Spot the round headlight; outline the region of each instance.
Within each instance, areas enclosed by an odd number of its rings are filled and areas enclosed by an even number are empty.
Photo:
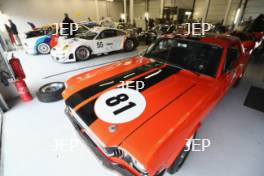
[[[65,50],[69,48],[69,45],[67,44],[68,45],[64,45],[63,50]]]

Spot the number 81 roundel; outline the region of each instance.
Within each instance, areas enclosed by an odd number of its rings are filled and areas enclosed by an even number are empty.
[[[104,121],[108,123],[115,124],[123,123],[131,121],[135,119],[141,115],[145,109],[146,105],[146,101],[143,95],[139,92],[135,90],[126,88],[118,88],[109,91],[103,94],[99,97],[95,103],[94,109],[97,116],[99,118]]]

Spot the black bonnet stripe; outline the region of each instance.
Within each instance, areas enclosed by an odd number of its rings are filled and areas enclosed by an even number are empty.
[[[83,89],[76,93],[72,95],[67,99],[66,100],[66,105],[71,107],[72,108],[76,107],[79,104],[83,101],[94,95],[103,91],[107,89],[116,84],[120,83],[120,81],[124,81],[130,78],[141,74],[155,68],[159,67],[164,64],[157,62],[152,62],[133,69],[122,73],[112,77],[106,79],[92,85]]]
[[[162,81],[166,79],[172,75],[175,74],[180,71],[180,69],[174,68],[168,66],[166,67],[159,70],[161,70],[160,72],[156,70],[149,74],[141,77],[135,80],[136,81],[142,81],[145,83],[145,87],[144,88],[139,90],[141,92]],[[93,100],[82,107],[76,112],[83,121],[89,126],[97,119],[97,117],[94,111],[94,106],[96,99]],[[136,84],[135,82],[130,84],[131,85],[135,87],[136,86],[132,84]],[[145,78],[149,76],[149,78],[147,79]],[[156,74],[157,73],[159,74]],[[152,75],[154,76],[151,76]]]

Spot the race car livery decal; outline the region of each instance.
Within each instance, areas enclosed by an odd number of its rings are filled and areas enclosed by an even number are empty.
[[[99,82],[95,84],[85,88],[74,94],[69,97],[66,101],[66,105],[71,107],[72,109],[82,102],[83,101],[94,95],[103,91],[111,87],[116,84],[120,83],[120,81],[124,81],[128,79],[128,76],[126,75],[131,75],[134,77],[138,75],[142,74],[153,69],[160,67],[165,64],[163,64],[158,62],[152,62],[133,69],[120,74],[109,78]],[[111,83],[112,84],[107,84],[107,83]]]
[[[138,90],[141,92],[162,81],[168,78],[172,75],[175,74],[180,71],[180,69],[168,66],[165,67],[157,70],[156,70],[147,75],[142,76],[134,81],[132,84],[136,84],[137,81],[143,81],[145,86],[143,87],[145,88]],[[81,119],[89,126],[97,119],[97,117],[94,110],[94,106],[97,99],[98,98],[96,98],[83,106],[78,110],[76,112]]]
[[[138,91],[133,89],[123,88],[117,88],[106,92],[98,97],[95,103],[94,108],[95,113],[98,118],[107,123],[113,124],[117,124],[124,123],[134,120],[140,116],[144,111],[146,106],[146,100],[144,96]]]

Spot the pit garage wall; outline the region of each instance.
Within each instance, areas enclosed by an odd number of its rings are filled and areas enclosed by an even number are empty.
[[[247,6],[245,10],[245,12],[243,18],[244,19],[248,19],[248,17],[252,16],[253,19],[257,17],[260,13],[264,14],[264,0],[248,0]]]
[[[212,23],[216,23],[221,22],[224,18],[226,12],[227,6],[229,0],[211,0],[210,3],[207,16],[206,22]],[[207,1],[205,0],[196,0],[194,11],[194,19],[202,19],[203,16],[206,11],[206,6]],[[234,21],[236,13],[236,9],[237,10],[239,6],[240,0],[232,0],[232,1],[228,15],[227,21],[227,25],[231,25]]]
[[[193,4],[193,0],[164,0],[164,7],[176,7],[188,9],[191,9]],[[149,14],[150,18],[160,18],[161,10],[161,0],[148,0],[149,2]],[[134,12],[135,18],[139,18],[140,17],[144,18],[145,8],[146,10],[146,6],[145,4],[146,0],[134,0]]]
[[[145,28],[144,15],[146,11],[146,0],[134,0],[134,15],[137,26],[142,27],[143,29]],[[148,0],[149,3],[148,6],[149,17],[152,18],[160,18],[161,12],[161,0]],[[191,9],[193,4],[193,1],[195,0],[164,0],[164,7],[176,7],[176,6],[180,8]]]
[[[89,16],[92,20],[96,20],[95,4],[94,0],[0,0],[1,5],[1,9],[8,18],[12,18],[17,25],[20,32],[24,32],[30,29],[29,25],[25,23],[29,21],[35,23],[37,26],[45,24],[62,22],[65,12],[69,14],[70,16],[75,22],[87,20]],[[109,2],[100,0],[98,1],[99,7],[99,12],[100,18],[109,16],[116,21],[120,18],[120,14],[123,12],[123,1],[119,1]]]
[[[137,20],[137,18],[144,19],[144,15],[146,11],[146,5],[145,0],[134,0],[134,16]],[[160,18],[161,1],[159,0],[149,0],[149,8],[148,13],[149,11],[149,17],[152,18]]]
[[[238,9],[240,4],[240,0],[232,0],[231,7],[230,5],[230,10],[228,15],[227,22],[226,24],[229,25],[233,24],[234,22],[237,10]]]
[[[196,0],[194,9],[193,18],[200,21],[202,18],[206,10],[206,0]]]

